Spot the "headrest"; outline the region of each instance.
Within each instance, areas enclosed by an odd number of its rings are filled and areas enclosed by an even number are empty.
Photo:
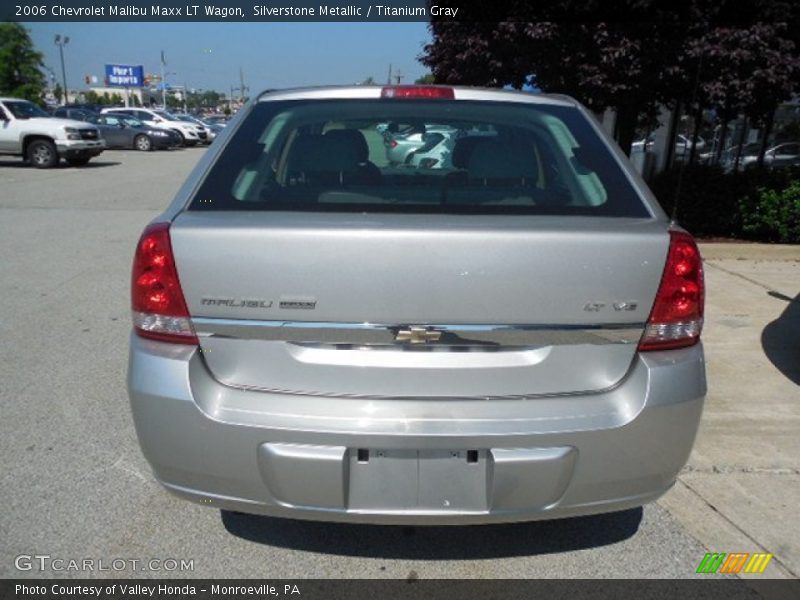
[[[470,156],[468,164],[468,170],[470,178],[481,179],[525,179],[533,183],[538,177],[538,165],[533,147],[529,144],[515,140],[493,140],[476,145]]]
[[[466,169],[468,165],[470,157],[474,149],[479,143],[488,141],[486,137],[478,136],[468,136],[457,139],[454,145],[452,153],[452,163],[454,167],[461,169]]]
[[[314,135],[303,135],[294,140],[287,163],[289,171],[299,171],[307,173],[336,172],[345,172],[355,170],[359,162],[355,146],[350,139],[340,136]]]
[[[325,132],[325,137],[331,137],[343,141],[340,143],[347,143],[352,145],[355,150],[358,162],[363,163],[368,161],[369,151],[367,142],[362,132],[356,129],[338,129]]]

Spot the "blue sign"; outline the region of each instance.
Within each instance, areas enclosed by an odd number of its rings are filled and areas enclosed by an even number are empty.
[[[105,64],[105,81],[107,86],[114,87],[142,87],[144,84],[144,75],[143,66],[115,65]]]

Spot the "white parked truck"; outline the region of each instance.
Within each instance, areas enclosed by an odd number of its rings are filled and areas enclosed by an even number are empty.
[[[31,102],[21,99],[0,97],[0,155],[18,155],[38,168],[46,168],[55,167],[63,157],[71,166],[83,166],[105,149],[105,143],[96,127],[84,122],[50,117],[46,112]]]

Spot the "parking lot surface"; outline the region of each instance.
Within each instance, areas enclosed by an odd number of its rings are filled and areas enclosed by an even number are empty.
[[[129,275],[133,248],[144,225],[164,208],[204,149],[154,153],[106,152],[84,168],[32,169],[11,158],[0,160],[0,345],[0,502],[0,577],[82,576],[271,577],[423,577],[692,577],[705,552],[772,552],[775,556],[767,575],[796,578],[800,572],[800,533],[796,517],[800,489],[800,248],[729,244],[704,245],[708,290],[707,326],[704,335],[708,362],[709,398],[695,451],[677,486],[656,504],[614,515],[527,524],[457,528],[384,527],[310,523],[230,514],[175,499],[156,484],[137,445],[125,390],[129,310]],[[121,571],[76,572],[15,568],[15,557],[34,553],[67,559],[192,560],[192,570],[166,572],[129,567]]]

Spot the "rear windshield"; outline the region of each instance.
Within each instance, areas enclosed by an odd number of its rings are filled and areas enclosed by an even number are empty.
[[[190,206],[190,210],[245,210],[508,214],[538,214],[646,217],[651,215],[602,141],[582,114],[574,108],[510,103],[437,100],[379,100],[269,101],[255,104],[206,176]]]

